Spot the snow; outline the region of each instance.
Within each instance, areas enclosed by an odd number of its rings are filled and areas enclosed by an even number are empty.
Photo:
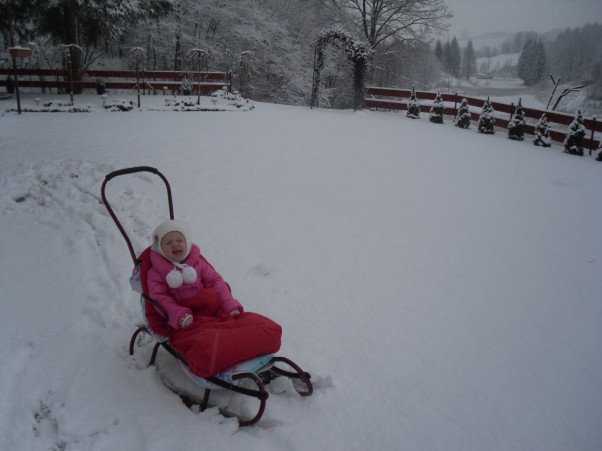
[[[448,117],[443,126],[387,112],[324,110],[256,103],[254,110],[218,112],[158,111],[162,97],[142,97],[142,110],[108,112],[97,97],[77,98],[75,102],[92,106],[89,113],[5,113],[0,116],[0,172],[2,325],[0,335],[0,450],[113,450],[144,451],[172,449],[275,450],[443,450],[598,450],[602,448],[602,328],[601,164],[592,158],[566,155],[558,143],[547,149],[507,139],[505,131],[488,136],[454,127]],[[158,369],[146,367],[152,346],[144,340],[133,358],[128,355],[128,341],[140,318],[139,302],[127,283],[132,265],[126,245],[100,201],[100,186],[111,170],[144,165],[158,168],[171,183],[176,216],[190,222],[194,240],[230,285],[247,310],[267,315],[283,326],[282,355],[293,359],[313,375],[314,396],[301,399],[285,384],[275,384],[262,421],[255,427],[239,428],[236,419],[224,417],[216,406],[202,412],[188,409],[160,380],[164,378],[187,385],[168,353],[159,353]],[[148,245],[150,232],[168,214],[162,182],[151,173],[113,178],[106,192],[139,251]],[[217,402],[252,409],[252,401],[221,392]],[[23,106],[33,108],[35,99],[23,96]]]
[[[505,54],[499,54],[495,56],[489,57],[481,57],[477,58],[476,67],[480,69],[484,63],[488,67],[489,71],[500,69],[506,65],[511,66],[517,66],[520,57],[520,53],[509,53]]]

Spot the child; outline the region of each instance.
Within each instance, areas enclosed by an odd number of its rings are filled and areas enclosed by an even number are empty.
[[[169,220],[160,224],[153,233],[150,258],[153,266],[148,273],[148,284],[149,296],[163,306],[168,315],[168,325],[175,330],[188,328],[193,322],[193,313],[208,316],[219,316],[224,313],[234,317],[244,311],[242,305],[233,297],[227,284],[208,262],[201,255],[198,246],[192,243],[187,224],[179,220]],[[207,295],[210,288],[213,295]]]

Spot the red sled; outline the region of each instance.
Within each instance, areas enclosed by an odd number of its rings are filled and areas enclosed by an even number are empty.
[[[280,349],[281,326],[267,318],[256,313],[244,312],[235,317],[205,315],[201,312],[195,312],[194,327],[176,331],[168,325],[166,312],[160,304],[148,295],[147,274],[152,266],[149,247],[137,255],[129,237],[106,197],[106,185],[115,177],[142,172],[149,172],[161,178],[166,188],[170,219],[174,219],[173,204],[170,185],[164,175],[153,167],[141,166],[118,170],[107,174],[101,188],[102,201],[126,242],[134,265],[130,282],[133,290],[139,293],[142,312],[142,323],[135,330],[130,340],[129,348],[130,356],[134,354],[139,335],[145,333],[155,342],[148,366],[154,365],[160,347],[174,357],[183,371],[193,383],[205,390],[202,399],[197,400],[173,387],[168,387],[180,395],[188,406],[199,405],[202,412],[208,407],[211,390],[223,389],[257,399],[260,403],[256,414],[250,419],[239,418],[239,426],[246,426],[256,424],[263,415],[269,394],[265,386],[277,377],[285,377],[293,380],[295,389],[301,396],[310,396],[313,391],[310,375],[289,358],[273,355]],[[204,303],[211,305],[219,302],[213,289],[205,289],[201,294]]]

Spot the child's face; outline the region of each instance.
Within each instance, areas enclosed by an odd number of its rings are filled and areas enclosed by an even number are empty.
[[[168,233],[162,238],[161,243],[161,249],[164,255],[169,259],[177,262],[181,262],[185,259],[186,249],[186,241],[184,235],[177,231],[173,231]]]

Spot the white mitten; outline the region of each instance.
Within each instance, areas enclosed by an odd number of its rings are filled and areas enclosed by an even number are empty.
[[[184,329],[192,324],[193,320],[193,316],[191,314],[187,313],[180,317],[178,322],[179,322],[180,329]]]

